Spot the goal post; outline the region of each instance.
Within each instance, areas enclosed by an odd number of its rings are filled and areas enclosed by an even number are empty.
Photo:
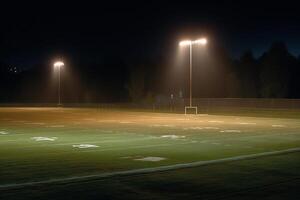
[[[194,110],[196,115],[198,114],[198,107],[196,106],[185,106],[185,115],[189,114],[186,112],[189,110]]]

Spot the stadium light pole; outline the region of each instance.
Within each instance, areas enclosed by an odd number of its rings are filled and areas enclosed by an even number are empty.
[[[189,83],[190,87],[189,89],[190,91],[190,96],[189,103],[190,103],[189,107],[192,108],[193,108],[192,103],[192,46],[194,45],[198,45],[205,46],[207,43],[207,39],[205,38],[201,38],[197,40],[185,40],[180,42],[179,45],[180,46],[184,47],[185,46],[189,46],[190,52],[190,85]],[[197,114],[197,109],[196,112]]]
[[[58,106],[62,105],[61,104],[61,98],[60,89],[61,85],[60,80],[60,70],[62,66],[63,68],[64,64],[62,61],[58,61],[54,63],[54,68],[57,68],[58,70]]]

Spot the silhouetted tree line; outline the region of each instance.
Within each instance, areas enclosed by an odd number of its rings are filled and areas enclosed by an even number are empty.
[[[64,102],[81,103],[106,102],[152,102],[161,97],[169,98],[171,94],[176,98],[187,97],[189,93],[188,74],[189,70],[188,66],[182,68],[181,72],[174,76],[172,74],[172,66],[169,66],[162,58],[157,62],[146,61],[135,63],[129,63],[116,59],[108,59],[99,63],[89,63],[78,61],[69,64],[62,72],[62,97]],[[300,79],[298,76],[300,72],[300,59],[290,54],[285,44],[281,42],[275,42],[271,46],[263,55],[258,58],[254,58],[252,51],[247,51],[238,59],[232,59],[223,48],[217,48],[213,49],[214,54],[207,60],[196,60],[194,65],[199,67],[195,67],[193,75],[194,79],[194,97],[230,97],[253,98],[300,98]],[[57,76],[52,66],[47,63],[41,63],[22,71],[18,70],[15,72],[9,64],[0,61],[0,101],[3,103],[39,103],[54,103],[57,99]]]
[[[236,63],[234,70],[235,76],[237,77],[238,91],[236,95],[242,97],[251,97],[274,98],[299,98],[300,96],[299,85],[300,87],[300,81],[298,75],[300,71],[300,63],[298,59],[289,53],[285,44],[280,42],[275,42],[277,43],[273,43],[269,50],[256,60],[250,50],[247,52]]]

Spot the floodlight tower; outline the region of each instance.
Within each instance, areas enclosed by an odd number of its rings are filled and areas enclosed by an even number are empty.
[[[207,43],[207,39],[205,38],[200,38],[202,39],[194,40],[195,41],[189,40],[180,41],[179,46],[189,46],[190,52],[190,85],[189,91],[190,89],[190,97],[189,102],[190,102],[189,106],[186,106],[185,109],[185,115],[187,109],[196,109],[196,115],[197,113],[197,107],[193,107],[192,104],[192,49],[193,45],[198,45],[205,46]]]
[[[60,78],[61,80],[60,75],[60,70],[62,66],[63,68],[64,64],[62,61],[58,61],[54,63],[54,68],[58,69],[58,106],[61,106],[61,94],[60,89],[61,85],[60,81],[61,83]]]

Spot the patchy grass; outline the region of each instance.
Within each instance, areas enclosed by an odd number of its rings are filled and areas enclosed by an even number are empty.
[[[274,198],[289,197],[298,194],[294,187],[299,186],[300,175],[296,169],[300,167],[299,153],[294,153],[226,163],[222,163],[188,169],[180,169],[164,172],[157,172],[123,177],[101,178],[88,178],[83,181],[79,179],[65,183],[56,183],[38,184],[26,187],[26,183],[89,176],[150,168],[156,168],[194,162],[215,160],[246,155],[290,149],[300,147],[300,121],[293,112],[292,118],[287,116],[277,117],[255,117],[255,112],[248,116],[210,115],[189,115],[109,110],[60,108],[0,108],[0,137],[0,191],[0,196],[13,199],[25,197],[32,198],[64,199],[64,192],[71,197],[94,198],[164,199],[185,198],[238,198],[242,196],[249,199],[269,195]],[[150,158],[156,162],[143,162],[138,159]],[[15,184],[19,187],[4,187]],[[281,191],[281,195],[274,195]],[[279,185],[284,188],[279,190]]]

